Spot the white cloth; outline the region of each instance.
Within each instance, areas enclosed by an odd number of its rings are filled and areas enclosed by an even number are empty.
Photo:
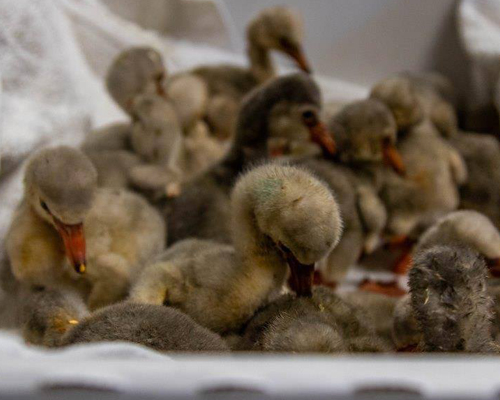
[[[143,346],[124,342],[119,342],[75,345],[65,348],[54,350],[48,350],[42,347],[32,346],[26,346],[21,337],[14,331],[5,331],[0,332],[0,359],[5,360],[9,358],[24,359],[47,358],[55,358],[64,361],[94,359],[140,359],[169,360],[169,357],[147,348]]]

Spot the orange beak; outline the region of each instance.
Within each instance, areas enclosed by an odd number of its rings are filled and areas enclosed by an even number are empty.
[[[398,174],[405,177],[406,171],[405,166],[402,158],[400,154],[394,145],[389,141],[384,141],[383,146],[383,160],[386,165],[390,167]]]
[[[80,274],[84,274],[86,270],[86,246],[83,228],[83,224],[67,225],[54,218],[57,229],[63,241],[67,258],[75,269],[76,272]]]
[[[305,53],[301,47],[293,46],[289,47],[285,49],[286,54],[292,58],[296,63],[301,70],[309,74],[313,72],[309,64],[305,55]]]
[[[301,264],[297,261],[293,262],[287,261],[290,269],[290,280],[289,280],[291,289],[300,297],[312,297],[312,289],[314,282],[314,265],[307,265]]]
[[[332,136],[328,131],[324,123],[318,121],[314,124],[308,126],[310,134],[310,140],[314,143],[318,144],[327,154],[333,155],[336,151],[336,147],[335,142]]]

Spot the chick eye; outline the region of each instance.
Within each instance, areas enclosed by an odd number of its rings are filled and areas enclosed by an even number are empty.
[[[50,211],[47,205],[44,201],[41,201],[40,204],[43,209],[48,213],[50,213]]]
[[[279,45],[285,50],[292,50],[294,49],[294,45],[293,44],[289,39],[285,37],[282,37],[278,39]]]
[[[163,81],[165,79],[165,75],[164,71],[160,71],[162,72],[157,73],[155,77],[155,79],[159,82]]]
[[[315,115],[317,114],[310,110],[309,110],[302,112],[302,119],[305,125],[309,126],[313,126],[317,124],[318,122],[317,116]]]

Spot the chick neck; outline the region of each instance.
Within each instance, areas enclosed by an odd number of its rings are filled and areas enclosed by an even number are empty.
[[[232,215],[233,243],[236,250],[246,267],[252,270],[265,270],[270,272],[273,276],[274,284],[280,287],[285,281],[288,270],[288,266],[281,254],[277,246],[271,238],[262,232],[258,225],[255,211],[257,199],[255,193],[257,182],[247,181],[245,186],[240,188],[233,194],[232,205]]]
[[[270,55],[270,51],[268,48],[261,45],[249,34],[247,53],[250,61],[250,71],[255,79],[260,83],[263,83],[269,80],[275,76],[275,69]]]

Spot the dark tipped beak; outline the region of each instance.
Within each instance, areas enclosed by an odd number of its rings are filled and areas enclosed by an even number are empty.
[[[311,297],[314,277],[314,264],[310,265],[302,264],[297,261],[296,263],[288,263],[291,272],[290,283],[291,289],[296,292],[297,296],[302,297]]]
[[[405,166],[402,158],[400,154],[396,148],[394,144],[389,141],[384,141],[383,146],[383,160],[386,165],[390,167],[398,174],[405,177],[406,171]]]
[[[334,140],[324,123],[319,121],[312,125],[308,126],[310,134],[310,140],[314,143],[318,144],[327,154],[331,155],[335,154],[336,150],[336,145]]]
[[[500,276],[500,259],[498,258],[494,258],[496,259],[488,259],[486,260],[489,271],[491,276],[497,278],[499,278]]]
[[[300,297],[311,297],[314,278],[314,264],[309,265],[300,263],[290,250],[284,246],[280,246],[281,251],[290,269],[291,273],[289,283],[292,290]]]
[[[86,270],[86,247],[83,224],[68,225],[63,223],[55,218],[54,219],[57,229],[63,241],[67,258],[77,273],[84,274]]]
[[[301,47],[297,46],[291,46],[285,49],[286,54],[290,56],[296,63],[301,70],[309,74],[313,72],[309,64],[305,55],[305,53]]]

